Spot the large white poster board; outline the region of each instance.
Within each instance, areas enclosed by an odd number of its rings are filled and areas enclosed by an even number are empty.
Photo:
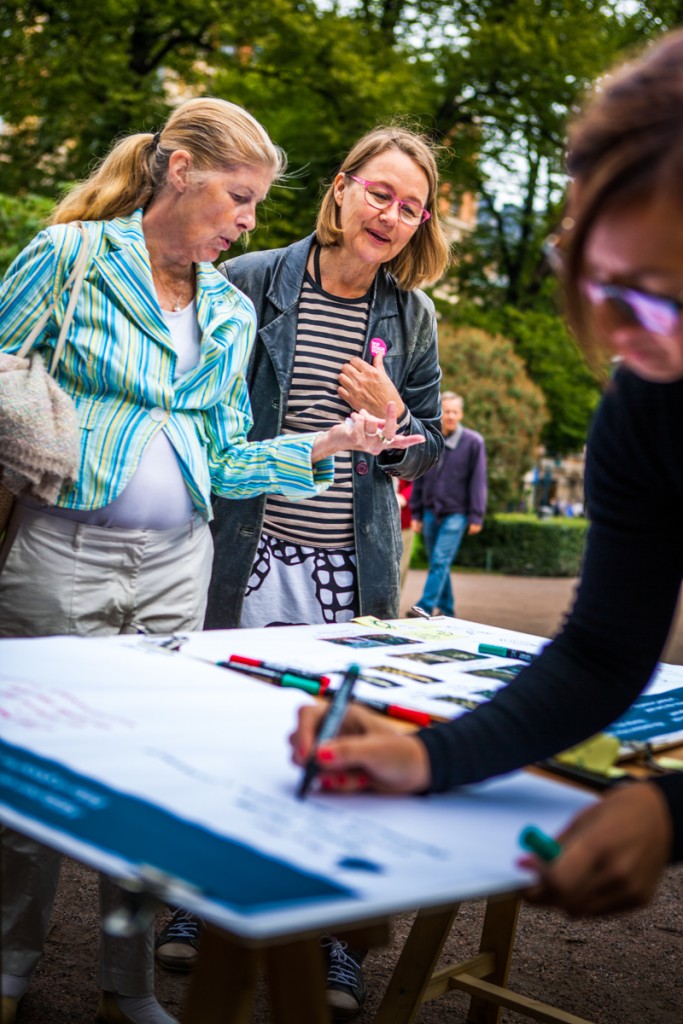
[[[142,877],[152,868],[164,877],[168,896],[243,937],[258,939],[335,926],[395,912],[513,890],[529,879],[517,866],[519,831],[531,822],[554,834],[592,796],[522,773],[446,795],[424,797],[334,796],[312,792],[304,802],[295,798],[301,770],[290,763],[287,740],[298,705],[311,698],[184,657],[105,640],[47,638],[0,641],[0,820],[117,876]]]

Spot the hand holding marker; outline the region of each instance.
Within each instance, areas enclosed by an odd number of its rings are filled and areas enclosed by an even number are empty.
[[[535,826],[529,826],[524,829],[520,835],[519,840],[520,845],[525,849],[535,854],[543,861],[549,862],[555,859],[562,851],[561,845],[554,839]]]
[[[319,770],[316,759],[316,752],[320,744],[335,737],[339,731],[360,671],[360,666],[356,664],[351,664],[339,688],[335,693],[329,708],[324,717],[318,735],[317,743],[305,767],[303,777],[297,795],[302,800]]]

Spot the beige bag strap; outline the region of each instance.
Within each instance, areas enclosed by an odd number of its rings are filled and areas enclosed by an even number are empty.
[[[76,222],[72,225],[77,228],[81,235],[81,246],[72,270],[64,284],[62,291],[71,288],[71,292],[49,369],[53,375],[61,358],[69,329],[83,282],[88,261],[88,245],[89,239],[87,227],[81,222]],[[54,309],[54,302],[51,302],[41,316],[37,322],[17,354],[20,358],[27,356],[33,345],[44,329]]]

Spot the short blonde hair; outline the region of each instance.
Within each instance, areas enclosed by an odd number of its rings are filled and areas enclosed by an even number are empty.
[[[194,172],[200,174],[218,170],[228,170],[237,165],[266,166],[276,179],[284,172],[286,161],[284,152],[273,144],[265,130],[256,119],[240,106],[218,98],[204,97],[187,101],[175,109],[159,132],[134,134],[119,141],[90,176],[72,189],[56,207],[51,219],[54,224],[80,220],[106,220],[131,214],[136,208],[146,206],[166,184],[170,155],[180,149],[190,152]]]
[[[350,174],[359,172],[369,160],[389,150],[405,152],[424,172],[428,181],[428,196],[425,204],[431,218],[421,224],[407,244],[395,258],[385,265],[394,276],[399,286],[407,290],[433,283],[443,276],[450,259],[450,246],[438,213],[439,174],[436,160],[434,144],[424,135],[403,127],[381,126],[374,129],[357,141],[340,166],[339,173]],[[338,246],[343,234],[339,224],[339,208],[335,200],[334,184],[330,184],[322,200],[316,226],[317,239],[322,246]]]

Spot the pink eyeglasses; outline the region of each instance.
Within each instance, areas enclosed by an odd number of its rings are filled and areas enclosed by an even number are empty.
[[[415,227],[429,219],[431,215],[426,209],[416,202],[408,200],[401,200],[386,186],[349,173],[345,175],[363,187],[365,199],[369,205],[378,210],[387,210],[395,203],[399,206],[399,217],[403,223]]]

